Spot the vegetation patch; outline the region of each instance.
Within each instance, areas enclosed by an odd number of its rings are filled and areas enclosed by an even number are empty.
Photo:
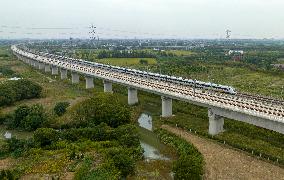
[[[18,101],[25,99],[39,98],[41,94],[42,88],[40,85],[31,81],[22,79],[23,80],[13,81],[7,81],[1,84],[0,85],[0,107],[10,105],[15,102]]]
[[[166,131],[167,130],[159,129],[155,131],[162,142],[176,149],[178,153],[179,157],[178,159],[174,164],[173,170],[175,179],[191,179],[195,180],[202,179],[202,176],[204,172],[203,168],[204,164],[203,157],[199,151],[191,144],[175,135]]]
[[[78,118],[84,119],[89,115],[91,118],[77,124],[72,123],[60,129],[55,129],[48,127],[49,125],[45,123],[35,129],[32,138],[26,139],[21,139],[13,138],[6,140],[1,146],[1,157],[8,156],[16,158],[16,163],[10,168],[13,172],[13,176],[17,178],[30,175],[42,174],[46,174],[51,178],[59,177],[69,171],[74,172],[76,179],[117,179],[126,177],[135,172],[136,162],[142,159],[143,155],[138,136],[138,131],[135,126],[130,125],[130,110],[125,106],[123,106],[116,96],[102,93],[79,103],[71,108],[67,113],[74,115],[74,121]],[[29,116],[36,117],[41,117],[34,112],[45,112],[37,105],[32,106],[19,106],[12,115],[11,123],[17,127],[26,129],[25,123]],[[108,113],[103,113],[105,109]],[[79,110],[76,108],[80,106]]]
[[[12,67],[6,66],[1,66],[0,69],[0,77],[3,76],[8,77],[10,77],[16,74],[15,73],[11,68]]]
[[[103,59],[97,60],[97,62],[119,66],[126,67],[136,65],[152,65],[157,63],[155,59],[153,58],[107,58]]]

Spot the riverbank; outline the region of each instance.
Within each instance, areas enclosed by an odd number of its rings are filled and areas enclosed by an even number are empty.
[[[167,125],[163,125],[160,127],[172,133],[173,133],[191,143],[203,154],[205,162],[205,172],[204,179],[260,179],[265,179],[269,180],[273,179],[278,180],[284,179],[284,169],[280,167],[248,155],[247,153],[230,148],[226,146],[223,146],[212,140],[199,137],[188,132],[180,128],[175,128]]]

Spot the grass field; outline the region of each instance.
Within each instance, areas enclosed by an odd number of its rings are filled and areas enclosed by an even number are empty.
[[[177,56],[189,56],[195,54],[195,53],[191,51],[181,50],[168,50],[165,52],[170,53],[171,53]]]
[[[114,65],[118,66],[122,66],[124,67],[136,65],[140,64],[140,60],[143,59],[143,60],[147,60],[149,65],[153,65],[157,63],[155,59],[153,58],[106,58],[104,59],[96,60],[96,61],[101,63]]]
[[[268,96],[280,97],[284,99],[284,81],[284,72],[273,72],[258,70],[253,70],[246,67],[232,67],[224,65],[216,65],[201,63],[198,65],[185,64],[183,65],[178,64],[170,63],[163,65],[163,61],[161,71],[164,74],[171,74],[178,77],[180,76],[186,78],[195,79],[207,82],[211,82],[226,85],[233,86],[237,91],[246,92]],[[149,67],[150,71],[159,72],[159,65],[153,65]],[[205,68],[205,71],[195,71],[190,68],[195,66]]]
[[[211,70],[209,74],[204,73],[200,73],[196,74],[196,78],[206,81],[212,81],[216,83],[228,85],[235,87],[239,91],[250,92],[254,94],[262,94],[268,96],[272,96],[284,98],[284,92],[281,93],[284,89],[281,88],[284,86],[284,73],[274,73],[258,71],[254,71],[246,68],[240,68],[234,67],[236,68],[221,66],[216,66]]]
[[[19,139],[26,139],[32,137],[33,133],[31,132],[22,131],[14,130],[7,130],[5,129],[6,127],[2,125],[0,125],[0,140],[4,140],[4,135],[7,131],[11,133],[13,135],[11,136]]]

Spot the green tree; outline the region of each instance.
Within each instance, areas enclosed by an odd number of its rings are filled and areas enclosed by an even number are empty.
[[[140,145],[139,137],[138,134],[139,134],[137,128],[133,125],[122,125],[115,129],[115,135],[114,135],[118,140],[121,145],[127,147],[139,147]]]
[[[11,86],[6,83],[0,85],[0,106],[2,106],[9,105],[16,101],[16,94],[12,87],[13,86]]]
[[[66,108],[71,104],[68,102],[59,102],[55,105],[54,109],[53,109],[56,115],[61,116],[66,112]]]
[[[202,178],[203,164],[201,158],[197,156],[189,156],[185,155],[180,157],[179,158],[174,165],[173,170],[175,174],[175,176],[174,174],[175,179],[182,179],[187,180],[185,179],[197,180],[201,180]]]
[[[55,130],[51,128],[38,128],[34,133],[34,140],[36,144],[41,146],[42,147],[50,145],[55,142],[59,140],[59,132],[58,132]]]
[[[23,119],[22,126],[25,130],[30,131],[35,130],[43,125],[47,122],[47,119],[43,106],[39,104],[36,104],[30,107],[30,111],[28,115]]]
[[[20,106],[14,111],[14,119],[12,125],[13,129],[14,128],[20,127],[23,120],[28,116],[30,112],[30,108],[28,106],[24,105]]]
[[[148,65],[148,61],[145,59],[141,59],[140,58],[139,63],[144,65]]]
[[[17,179],[10,170],[1,170],[0,175],[0,179],[3,180],[13,180]]]
[[[113,156],[113,158],[114,164],[117,169],[121,172],[121,176],[123,177],[127,177],[129,175],[134,173],[135,169],[135,161],[130,157],[126,154],[124,153],[120,153]]]
[[[82,102],[78,104],[73,107],[72,119],[74,124],[78,126],[97,125],[104,123],[111,127],[117,127],[119,126],[130,122],[130,112],[129,108],[124,105],[124,103],[120,102],[116,96],[111,94],[99,93],[93,97]]]
[[[16,93],[16,99],[19,100],[25,99],[38,98],[40,97],[42,89],[42,87],[38,85],[39,84],[33,82],[29,80],[21,79],[23,80],[20,80],[12,82],[13,88]]]
[[[12,104],[13,102],[25,99],[37,98],[40,97],[40,96],[42,89],[39,85],[31,81],[27,80],[20,80],[16,81],[8,81],[4,83],[0,84],[0,106],[3,106]]]

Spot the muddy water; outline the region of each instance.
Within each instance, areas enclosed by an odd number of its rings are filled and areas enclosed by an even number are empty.
[[[153,129],[152,118],[150,115],[143,113],[142,113],[139,118],[138,121],[139,125],[140,141],[141,145],[144,150],[144,156],[146,160],[170,160],[171,158],[170,154],[166,154],[168,153],[165,151],[167,148],[167,146],[166,146],[160,142],[156,135],[152,132]]]

